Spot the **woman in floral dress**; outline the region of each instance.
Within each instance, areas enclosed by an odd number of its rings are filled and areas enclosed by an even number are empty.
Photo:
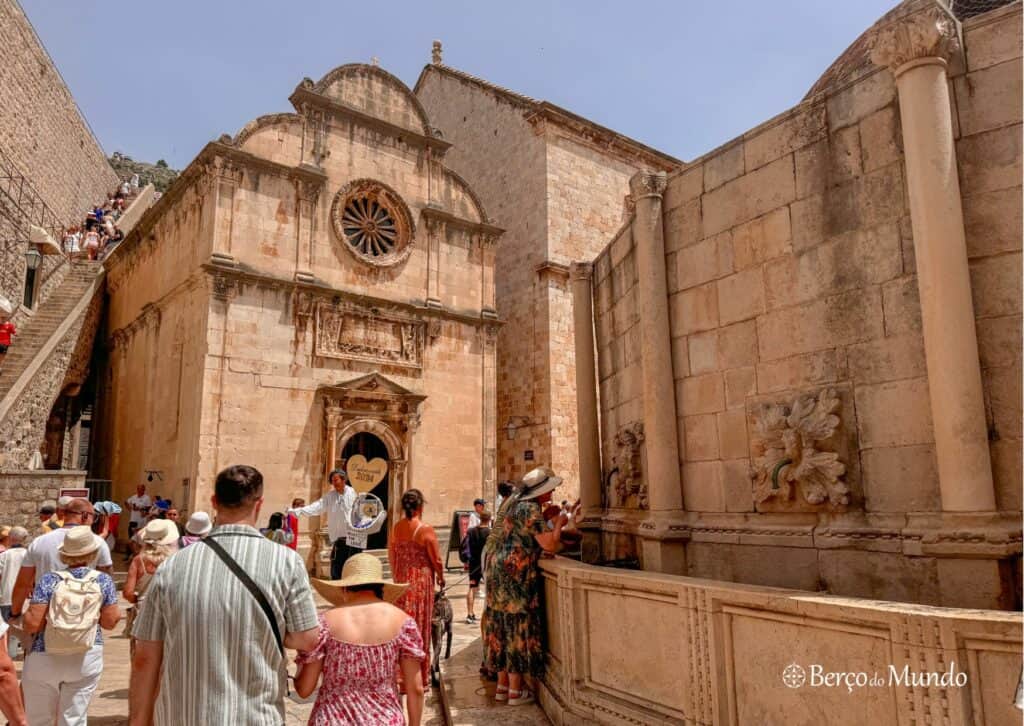
[[[543,648],[541,636],[540,605],[541,577],[538,564],[542,551],[553,553],[558,549],[561,529],[565,522],[564,515],[555,520],[554,530],[547,530],[541,507],[550,501],[552,492],[562,481],[550,468],[542,467],[532,471],[524,477],[522,490],[502,506],[504,521],[494,529],[502,529],[502,535],[493,544],[487,589],[487,608],[482,630],[486,650],[484,669],[497,674],[496,701],[508,701],[509,705],[520,705],[533,702],[535,696],[524,686],[523,676],[538,677],[543,669]]]
[[[299,653],[296,662],[299,667],[294,680],[296,693],[303,698],[311,694],[322,677],[322,682],[308,723],[312,726],[416,726],[421,724],[424,693],[417,677],[425,655],[419,630],[413,619],[390,603],[407,588],[384,580],[380,559],[370,554],[362,553],[350,557],[344,564],[341,581],[312,580],[313,586],[336,607],[320,615],[318,644],[310,651]],[[408,722],[404,716],[395,676],[400,670],[406,683]]]
[[[401,502],[405,517],[394,525],[389,539],[388,554],[392,573],[396,583],[408,583],[408,589],[395,603],[414,619],[423,637],[426,656],[422,664],[422,680],[425,687],[429,682],[431,617],[433,610],[435,580],[439,588],[445,587],[444,574],[437,537],[433,528],[421,521],[425,499],[418,489],[410,489],[403,496]]]

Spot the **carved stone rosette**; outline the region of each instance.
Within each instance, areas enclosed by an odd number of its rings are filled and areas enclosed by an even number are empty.
[[[957,21],[950,13],[936,3],[908,16],[895,20],[878,32],[870,51],[872,62],[879,66],[892,68],[896,72],[908,62],[925,58],[936,58],[947,60],[960,46]]]
[[[823,449],[821,442],[832,438],[840,424],[840,418],[836,413],[840,407],[840,400],[833,389],[827,388],[816,394],[798,395],[791,404],[779,403],[761,405],[754,413],[754,428],[751,444],[755,503],[760,504],[770,499],[789,502],[798,494],[803,501],[812,506],[846,507],[850,502],[849,488],[842,478],[847,469],[837,453]]]
[[[612,459],[614,465],[607,477],[608,487],[606,495],[609,507],[628,507],[632,504],[637,509],[647,509],[649,505],[647,484],[643,477],[642,466],[642,446],[645,439],[643,422],[634,422],[621,427],[613,439],[615,450]]]

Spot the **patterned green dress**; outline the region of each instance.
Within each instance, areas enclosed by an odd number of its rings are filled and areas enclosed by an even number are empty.
[[[535,676],[542,674],[544,657],[542,644],[540,596],[542,580],[538,563],[542,551],[534,536],[545,532],[544,520],[539,506],[531,501],[514,501],[501,509],[505,519],[493,529],[501,532],[501,536],[489,544],[491,548],[491,556],[486,573],[486,609],[482,624],[485,647],[484,670],[491,674],[504,670]]]

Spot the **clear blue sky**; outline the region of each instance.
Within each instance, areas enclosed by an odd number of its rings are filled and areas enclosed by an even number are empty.
[[[444,41],[444,63],[530,96],[549,101],[680,158],[694,158],[797,103],[825,69],[868,26],[895,4],[895,0],[633,0],[445,0],[366,3],[349,0],[20,0],[107,153],[119,150],[139,160],[166,159],[173,168],[183,168],[207,141],[239,129],[256,115],[291,110],[286,98],[305,75],[315,80],[337,65],[379,58],[382,66],[412,86],[430,55],[432,39]]]

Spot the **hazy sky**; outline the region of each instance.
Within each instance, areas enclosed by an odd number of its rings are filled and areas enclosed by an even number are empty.
[[[547,100],[682,159],[692,159],[797,103],[830,63],[875,20],[895,4],[894,0],[691,0],[630,2],[599,0],[456,0],[371,2],[344,0],[19,0],[108,154],[118,149],[139,160],[166,159],[172,167],[183,168],[208,140],[236,131],[257,115],[292,110],[286,98],[305,75],[315,80],[337,65],[379,58],[382,66],[412,86],[429,57],[432,39],[443,40],[445,63],[535,98]]]

